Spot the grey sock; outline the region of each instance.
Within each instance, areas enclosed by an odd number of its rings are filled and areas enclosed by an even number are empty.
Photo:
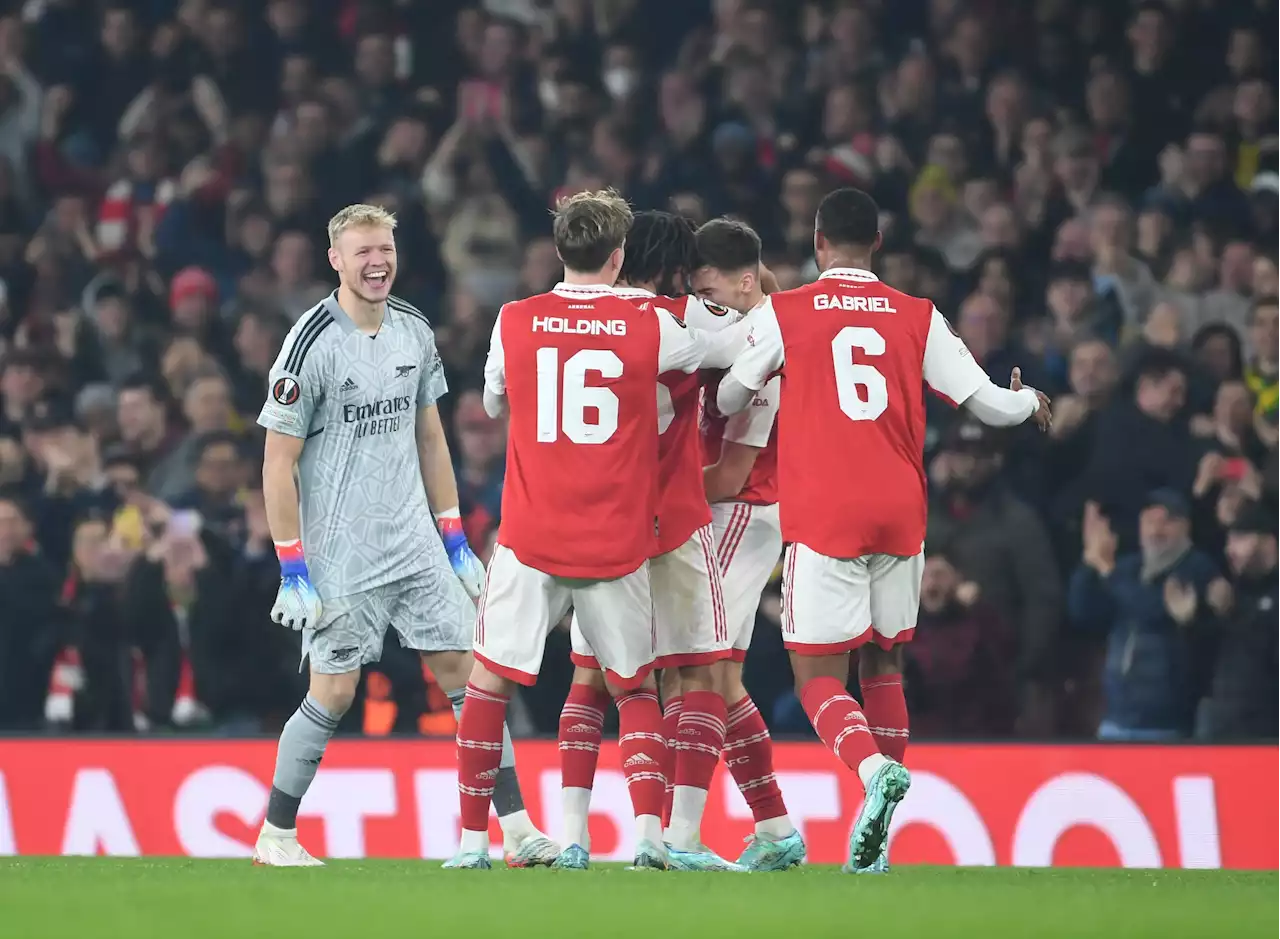
[[[503,744],[498,774],[495,780],[492,802],[497,815],[501,818],[525,808],[515,768],[515,758],[513,745],[508,726],[504,721],[503,730]],[[447,693],[451,703],[455,717],[460,719],[463,702],[465,698],[465,689],[456,689]]]
[[[273,784],[267,811],[267,821],[280,828],[294,828],[300,801],[313,780],[329,739],[336,730],[340,720],[308,694],[285,725],[279,741]]]

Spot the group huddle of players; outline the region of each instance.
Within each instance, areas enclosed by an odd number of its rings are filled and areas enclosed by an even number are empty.
[[[913,634],[918,605],[925,525],[923,385],[993,426],[1049,421],[1048,400],[1013,377],[1010,390],[995,387],[931,302],[895,292],[869,272],[879,240],[876,203],[859,190],[843,189],[825,197],[814,225],[818,281],[780,293],[760,261],[760,239],[743,223],[716,219],[697,229],[674,214],[632,211],[614,192],[579,193],[558,205],[552,231],[566,276],[551,292],[506,304],[498,314],[485,367],[484,403],[491,417],[508,417],[507,467],[497,545],[484,576],[456,526],[456,484],[440,467],[447,450],[432,431],[443,375],[417,397],[421,417],[403,444],[418,458],[422,492],[441,529],[437,547],[476,602],[470,657],[446,638],[424,641],[418,620],[440,608],[437,596],[408,607],[401,581],[336,598],[308,572],[312,532],[331,532],[342,511],[271,528],[282,558],[282,590],[272,617],[305,632],[312,665],[312,689],[283,733],[273,790],[254,860],[277,865],[318,864],[296,841],[298,805],[343,707],[332,699],[335,678],[345,689],[389,624],[438,672],[469,664],[466,680],[440,678],[460,709],[457,752],[462,844],[446,868],[488,868],[490,805],[501,822],[508,865],[585,869],[589,864],[588,814],[605,713],[611,698],[618,708],[620,756],[636,820],[635,869],[775,871],[802,863],[806,850],[776,782],[769,731],[741,681],[760,594],[783,555],[782,629],[801,701],[820,738],[864,785],[865,797],[851,829],[847,872],[885,872],[890,818],[911,783],[902,762],[909,735],[899,646]],[[559,727],[564,828],[563,848],[535,829],[523,808],[504,716],[511,691],[536,682],[548,633],[570,613],[575,674]],[[423,336],[421,375],[439,370],[426,318],[389,295],[395,252],[377,254],[395,220],[359,213],[330,226],[330,258],[341,279],[328,314],[354,307],[351,350],[362,354],[398,313]],[[698,833],[714,771],[722,756],[754,816],[754,833],[735,862],[704,846]],[[302,320],[282,350],[261,422],[273,433],[304,442],[317,433],[317,414],[292,415],[276,390],[307,387],[296,348]],[[335,600],[342,615],[382,603],[356,631],[330,617]],[[846,690],[850,653],[858,648],[862,706]],[[307,452],[291,444],[305,505]],[[310,776],[289,762],[306,734]],[[352,643],[346,665],[331,662],[337,641]],[[346,388],[335,371],[319,379],[326,387]],[[325,443],[350,460],[352,441]]]

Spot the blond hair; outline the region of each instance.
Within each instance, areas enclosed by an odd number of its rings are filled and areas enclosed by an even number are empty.
[[[350,228],[363,227],[384,227],[394,231],[397,225],[397,221],[395,215],[382,207],[368,204],[352,204],[338,211],[330,220],[327,227],[330,246],[333,247],[343,232]]]
[[[633,220],[633,213],[626,200],[613,189],[582,192],[561,199],[556,206],[553,223],[553,238],[560,258],[568,270],[587,273],[597,271],[604,267],[613,251],[622,247]]]

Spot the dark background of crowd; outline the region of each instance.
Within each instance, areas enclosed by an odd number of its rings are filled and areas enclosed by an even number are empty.
[[[500,509],[505,428],[485,418],[476,390],[493,317],[502,301],[547,290],[559,277],[547,211],[563,193],[614,185],[640,208],[672,208],[698,221],[728,213],[754,225],[783,288],[813,279],[812,222],[820,196],[840,184],[871,190],[884,210],[880,275],[899,289],[933,298],[997,382],[1014,367],[1056,398],[1054,431],[989,433],[931,401],[927,455],[933,495],[919,632],[908,653],[907,685],[915,737],[1276,737],[1277,216],[1275,6],[1264,0],[832,0],[487,0],[265,0],[261,2],[29,0],[0,5],[0,500],[0,729],[95,732],[273,732],[301,695],[296,637],[266,619],[278,578],[259,487],[261,435],[254,425],[269,368],[291,321],[331,289],[323,224],[344,203],[378,202],[399,214],[399,294],[430,314],[453,389],[446,406],[469,534],[486,556]],[[452,732],[448,703],[394,638],[343,727],[355,732]],[[808,730],[791,693],[774,592],[763,602],[746,678],[776,731]],[[554,637],[541,684],[520,701],[518,730],[552,733],[568,675],[565,637]]]

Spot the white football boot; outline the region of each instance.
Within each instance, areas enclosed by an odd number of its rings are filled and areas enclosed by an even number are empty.
[[[265,821],[256,842],[253,857],[253,865],[292,867],[303,867],[324,866],[324,862],[311,855],[298,841],[296,829],[281,829]]]

